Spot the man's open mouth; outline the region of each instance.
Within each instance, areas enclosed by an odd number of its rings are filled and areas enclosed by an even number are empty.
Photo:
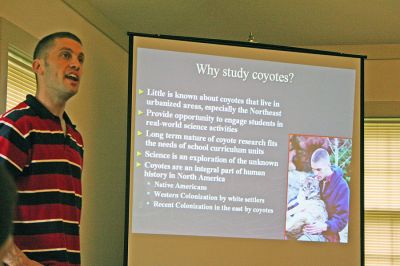
[[[78,76],[74,74],[67,74],[66,73],[65,78],[75,81],[79,81],[79,76]]]

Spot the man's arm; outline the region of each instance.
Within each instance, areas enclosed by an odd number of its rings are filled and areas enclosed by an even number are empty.
[[[7,240],[3,251],[3,245],[1,247],[0,265],[3,260],[3,262],[10,266],[39,266],[43,264],[30,260],[14,243],[11,236],[12,226],[8,224],[3,224],[3,221],[2,221],[0,229],[4,230],[4,229],[8,228],[8,233],[10,236]],[[14,211],[11,210],[15,208],[16,192],[14,184],[5,168],[4,164],[0,164],[0,176],[1,184],[0,191],[2,196],[7,197],[1,200],[2,203],[7,205],[1,206],[0,204],[1,215],[5,215],[8,214],[8,223],[10,223],[13,217]],[[9,191],[6,190],[9,184]]]
[[[43,266],[43,265],[39,263],[29,259],[14,243],[12,243],[5,256],[3,260],[3,262],[7,264],[9,266]]]
[[[10,248],[12,241],[12,237],[10,234],[9,236],[0,246],[0,259],[1,257],[0,265],[2,265],[1,262],[1,260],[2,262],[5,255],[8,251],[9,247]]]
[[[347,185],[344,180],[341,185],[337,187],[336,191],[335,204],[335,212],[330,219],[326,222],[328,226],[328,231],[335,233],[337,233],[341,231],[347,225],[349,217],[349,209],[350,193],[348,185]]]
[[[25,165],[28,164],[29,158],[29,146],[25,137],[21,135],[21,131],[11,118],[1,117],[0,122],[0,174],[4,175],[6,172],[15,182],[21,174]],[[13,241],[6,252],[3,262],[10,266],[38,266],[42,264],[31,260],[17,247]]]
[[[340,232],[346,226],[348,222],[349,212],[349,189],[347,183],[344,183],[337,187],[337,188],[334,200],[335,202],[335,213],[330,217],[328,221],[324,222],[319,222],[305,226],[303,229],[305,233],[314,234],[319,234],[328,231],[335,233]]]
[[[17,197],[15,184],[12,179],[8,172],[1,168],[0,169],[0,262],[3,258],[7,252],[12,242],[13,225],[12,221],[14,217],[16,203]]]

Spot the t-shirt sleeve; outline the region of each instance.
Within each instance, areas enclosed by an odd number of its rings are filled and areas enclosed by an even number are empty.
[[[28,164],[29,160],[29,146],[28,141],[22,130],[18,126],[15,122],[3,116],[0,120],[0,166],[3,170],[8,171],[15,179],[22,174],[24,167]]]

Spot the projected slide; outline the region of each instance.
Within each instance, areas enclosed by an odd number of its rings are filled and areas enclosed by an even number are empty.
[[[131,157],[133,202],[130,231],[136,233],[205,236],[333,242],[348,243],[348,230],[350,206],[350,194],[352,154],[353,118],[355,97],[356,71],[351,69],[298,64],[145,48],[137,48],[135,56],[135,100],[133,114],[134,128],[134,142]]]

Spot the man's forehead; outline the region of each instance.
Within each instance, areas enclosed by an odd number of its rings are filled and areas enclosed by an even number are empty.
[[[83,53],[83,49],[82,45],[78,42],[72,39],[68,38],[58,38],[54,40],[54,44],[52,48],[56,50],[61,50],[65,49],[66,50],[70,50],[77,53]]]
[[[329,161],[323,159],[319,159],[321,160],[315,162],[311,161],[311,166],[314,168],[321,168],[326,166],[329,165]]]

